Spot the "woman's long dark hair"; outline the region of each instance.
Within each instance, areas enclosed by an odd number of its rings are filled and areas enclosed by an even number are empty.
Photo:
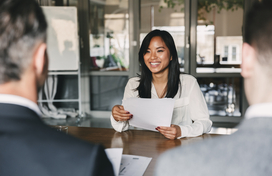
[[[168,48],[170,52],[170,59],[172,56],[172,59],[169,64],[169,70],[168,77],[166,98],[174,98],[178,91],[180,82],[180,77],[179,79],[180,73],[178,59],[176,47],[174,41],[172,37],[167,31],[159,30],[154,30],[150,32],[149,32],[144,39],[140,48],[139,55],[139,61],[141,65],[141,73],[139,82],[140,82],[139,86],[136,88],[136,92],[138,89],[139,97],[142,98],[151,98],[152,73],[146,65],[144,61],[144,56],[146,53],[149,46],[150,42],[153,37],[157,36],[161,37],[164,42]]]

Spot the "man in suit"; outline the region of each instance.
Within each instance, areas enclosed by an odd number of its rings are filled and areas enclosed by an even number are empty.
[[[35,0],[1,0],[0,3],[0,176],[88,176],[113,175],[113,168],[105,153],[104,148],[101,146],[82,141],[73,137],[57,131],[44,124],[40,118],[40,112],[37,106],[37,95],[38,89],[42,86],[47,75],[48,60],[46,56],[46,43],[45,45],[47,24],[43,12]]]
[[[194,145],[190,145],[173,149],[162,154],[158,160],[155,171],[155,176],[187,175],[214,175],[235,175],[239,176],[244,175],[272,175],[272,155],[271,151],[272,145],[272,9],[272,0],[263,0],[255,2],[246,16],[245,35],[242,51],[242,70],[241,74],[244,78],[245,92],[250,106],[247,110],[243,121],[238,127],[238,131],[231,135],[208,140]]]

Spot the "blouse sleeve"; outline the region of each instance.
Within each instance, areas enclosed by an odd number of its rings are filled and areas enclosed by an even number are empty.
[[[136,87],[135,86],[136,81],[135,78],[133,78],[129,80],[125,88],[123,100],[124,100],[131,97],[136,97],[136,95],[135,91],[134,91]],[[120,132],[128,130],[129,126],[129,122],[127,121],[117,121],[113,118],[112,114],[110,118],[111,120],[111,124],[114,129],[119,132]]]
[[[207,105],[202,93],[196,80],[194,80],[191,90],[189,93],[189,102],[187,115],[190,117],[193,122],[191,125],[183,125],[181,124],[179,125],[181,129],[182,134],[183,135],[178,138],[187,137],[195,137],[201,135],[210,131],[212,125],[212,121],[210,120]]]

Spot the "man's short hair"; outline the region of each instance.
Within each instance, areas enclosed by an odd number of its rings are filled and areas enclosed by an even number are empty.
[[[260,64],[271,68],[268,70],[271,70],[272,62],[272,10],[272,0],[266,0],[258,1],[256,0],[249,11],[246,16],[244,42],[245,42],[249,44],[255,48],[257,52],[257,57]]]
[[[35,0],[1,0],[0,3],[0,84],[5,83],[11,81],[15,81],[19,80],[23,72],[24,72],[31,62],[35,47],[39,43],[46,42],[46,35],[47,23],[44,15],[40,7]]]

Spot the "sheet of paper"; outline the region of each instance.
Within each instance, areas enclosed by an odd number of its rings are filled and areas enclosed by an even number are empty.
[[[166,126],[170,127],[171,123],[172,116],[175,100],[171,98],[156,99],[134,98],[128,98],[130,99],[123,100],[123,105],[125,110],[129,111],[132,115],[133,113],[133,118],[129,120],[129,124],[133,126],[149,130],[156,131],[158,130],[154,129],[159,126]]]
[[[127,155],[123,154],[120,168],[119,176],[142,176],[147,168],[152,158],[139,156],[133,155]]]
[[[123,148],[108,148],[106,149],[105,150],[105,151],[108,157],[112,164],[115,176],[118,176],[119,174],[120,165],[123,151]]]

